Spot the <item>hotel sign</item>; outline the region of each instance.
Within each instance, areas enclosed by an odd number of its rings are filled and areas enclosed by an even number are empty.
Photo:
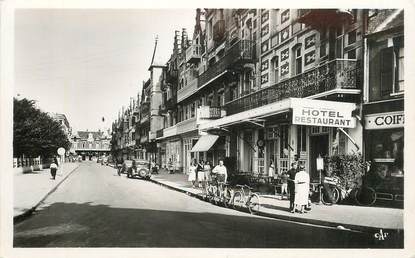
[[[384,129],[397,128],[404,127],[404,111],[400,111],[396,112],[393,112],[381,113],[366,115],[365,118],[365,128],[370,130],[371,129]]]
[[[357,125],[354,117],[352,117],[352,112],[357,106],[353,103],[346,103],[342,102],[328,101],[307,99],[291,98],[291,105],[293,112],[292,120],[293,124],[303,125],[318,126],[330,127],[353,128]]]

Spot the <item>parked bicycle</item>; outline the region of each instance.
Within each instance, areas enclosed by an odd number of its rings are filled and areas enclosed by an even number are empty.
[[[231,203],[234,209],[238,209],[243,207],[247,207],[249,210],[251,214],[256,214],[259,212],[260,208],[260,201],[259,196],[258,194],[253,192],[253,188],[247,185],[236,185],[236,188],[233,195],[232,199],[230,203]]]
[[[231,188],[230,190],[229,184],[223,182],[219,182],[217,179],[216,175],[212,175],[212,180],[211,182],[207,182],[205,188],[206,198],[211,202],[215,204],[221,204],[225,206],[225,207],[229,207],[229,205],[232,195]]]

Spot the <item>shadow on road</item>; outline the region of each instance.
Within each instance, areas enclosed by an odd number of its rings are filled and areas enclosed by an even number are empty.
[[[388,241],[379,242],[371,235],[341,230],[318,227],[250,216],[237,216],[206,212],[202,213],[120,208],[103,205],[91,205],[91,203],[54,203],[40,211],[25,221],[15,225],[14,230],[14,247],[201,247],[232,248],[263,248],[267,247],[298,248],[365,248],[369,247],[378,248],[386,247],[391,248],[402,247],[403,235],[389,238]]]

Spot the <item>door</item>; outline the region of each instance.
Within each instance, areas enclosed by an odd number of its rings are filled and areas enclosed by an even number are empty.
[[[326,134],[324,135],[310,136],[310,158],[309,162],[310,166],[310,180],[313,181],[318,181],[319,179],[319,173],[316,168],[316,160],[319,155],[322,157],[328,155],[329,145],[329,136],[330,135]]]

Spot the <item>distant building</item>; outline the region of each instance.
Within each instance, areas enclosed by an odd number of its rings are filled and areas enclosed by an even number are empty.
[[[82,160],[90,160],[95,157],[104,156],[102,155],[108,156],[110,153],[110,141],[111,139],[108,132],[98,131],[90,131],[79,131],[72,136],[72,146],[71,151],[77,155],[82,156]]]
[[[53,119],[61,124],[62,128],[66,135],[70,136],[72,133],[72,128],[71,128],[67,118],[64,114],[54,113],[52,113],[50,114]]]

